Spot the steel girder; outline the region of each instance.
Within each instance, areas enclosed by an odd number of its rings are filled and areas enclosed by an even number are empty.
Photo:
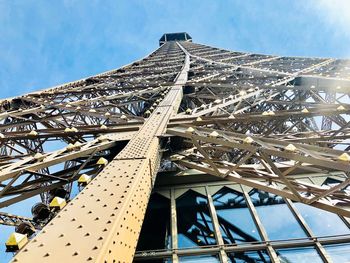
[[[227,132],[197,127],[191,134],[187,132],[187,127],[167,129],[170,134],[190,139],[195,148],[183,152],[178,155],[172,156],[173,160],[186,167],[199,170],[210,174],[283,196],[295,201],[306,203],[350,218],[349,206],[350,202],[348,194],[342,190],[349,185],[348,174],[350,170],[350,164],[337,158],[345,152],[327,147],[321,147],[304,143],[291,143],[281,140],[257,136],[247,136],[239,133]],[[332,187],[323,187],[298,181],[298,174],[311,173],[310,177],[316,173],[330,174],[335,171],[341,171],[344,175],[344,182]],[[293,145],[294,149],[287,145]]]
[[[183,54],[184,61],[181,70],[177,75],[172,87],[168,88],[163,98],[155,108],[153,112],[128,143],[116,156],[104,170],[100,173],[94,179],[67,208],[62,211],[59,216],[55,217],[47,227],[40,233],[26,246],[26,250],[16,256],[14,260],[18,262],[25,261],[35,261],[56,262],[62,260],[81,262],[89,261],[102,262],[110,262],[122,259],[126,262],[131,262],[133,257],[144,214],[146,209],[148,200],[160,162],[161,153],[160,149],[159,136],[165,131],[168,120],[176,113],[182,99],[182,86],[186,83],[190,60],[175,43],[163,46],[163,49],[169,48],[170,52],[178,51]],[[111,134],[105,137],[109,141],[115,141],[115,135]],[[66,226],[63,231],[51,226],[57,225]],[[38,251],[37,242],[45,244]],[[77,227],[82,230],[79,235],[74,231]],[[56,240],[57,230],[62,239]],[[88,216],[81,212],[82,208],[88,212]],[[83,245],[78,239],[84,239]],[[62,248],[57,250],[57,245]]]
[[[59,187],[66,187],[70,197],[71,185],[84,172],[96,178],[70,202],[13,260],[20,262],[32,261],[43,262],[59,260],[100,262],[117,260],[131,262],[148,200],[161,162],[171,162],[177,166],[179,171],[190,168],[270,192],[348,217],[349,194],[348,189],[349,111],[350,75],[343,60],[316,58],[291,58],[229,51],[189,42],[167,42],[148,56],[127,66],[85,79],[15,98],[0,101],[0,206],[4,207],[39,194],[46,194]],[[304,174],[338,178],[340,183],[330,186],[304,182],[297,179]],[[160,143],[165,136],[171,141],[175,136],[184,140],[175,153],[169,148],[162,159]],[[106,166],[95,163],[101,156],[111,162]],[[30,220],[25,217],[11,215],[17,222]]]

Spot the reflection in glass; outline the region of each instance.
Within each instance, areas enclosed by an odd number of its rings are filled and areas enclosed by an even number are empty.
[[[189,190],[184,194],[176,200],[177,217],[178,237],[178,247],[181,248],[186,247],[201,246],[212,245],[216,244],[212,221],[209,210],[208,206],[208,202],[206,197],[192,190]]]
[[[133,263],[138,262],[155,263],[171,263],[172,261],[172,260],[168,258],[169,259],[153,259],[155,258],[150,259],[138,258],[140,259],[135,259],[134,258]]]
[[[220,230],[224,241],[227,244],[260,241],[261,239],[257,229],[242,193],[238,192],[224,186],[220,191],[213,195],[213,200],[216,210],[220,226]]]
[[[328,177],[324,182],[322,185],[326,185],[332,187],[336,186],[337,185],[342,182],[341,180],[337,180],[333,178]],[[343,191],[348,194],[350,193],[350,187],[348,184],[348,186],[342,189],[342,191]],[[344,181],[346,178],[345,176]]]
[[[281,262],[282,263],[289,263],[293,262],[298,263],[311,263],[309,262],[316,263],[321,263],[323,262],[321,258],[315,248],[311,247],[305,247],[301,248],[285,249],[280,249],[276,251],[278,255]]]
[[[310,227],[314,235],[318,236],[341,235],[346,234],[350,234],[350,230],[338,215],[310,206],[300,203],[295,203],[296,207]],[[337,185],[341,182],[332,178],[327,178],[322,185],[326,185],[332,187]]]
[[[263,251],[252,251],[240,252],[228,253],[227,255],[229,259],[229,262],[234,263],[243,263],[247,262],[252,263],[270,263],[271,261],[266,251],[262,250]]]
[[[197,262],[204,263],[220,263],[219,257],[218,256],[210,255],[199,255],[197,256],[191,256],[181,257],[179,258],[179,262],[194,263],[199,263]]]
[[[340,218],[339,216],[333,213],[326,211],[307,205],[300,203],[295,203],[295,205],[302,216],[310,227],[314,235],[319,236],[339,235],[346,234],[350,234],[350,230]]]
[[[299,238],[306,237],[305,233],[294,216],[285,203],[282,197],[262,191],[254,189],[249,194],[261,220],[263,225],[267,232],[268,236],[270,240],[281,240],[295,238]]]
[[[325,245],[324,247],[326,250],[328,254],[334,262],[339,263],[346,263],[350,262],[350,243],[346,243],[346,244]]]
[[[157,193],[151,195],[149,203],[146,212],[139,239],[137,247],[137,251],[144,250],[152,250],[170,248],[171,244],[170,217],[170,200],[167,198]]]

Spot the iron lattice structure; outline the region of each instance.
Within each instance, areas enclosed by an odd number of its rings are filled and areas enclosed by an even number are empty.
[[[15,226],[27,221],[40,231],[31,237],[29,243],[15,255],[13,262],[132,262],[144,216],[157,173],[196,171],[275,194],[289,199],[332,212],[344,217],[350,217],[349,173],[350,169],[349,144],[349,119],[350,69],[348,60],[317,58],[283,57],[230,51],[194,43],[188,34],[165,34],[161,40],[161,46],[149,56],[124,67],[71,83],[9,99],[0,101],[1,154],[0,159],[0,209],[39,195],[45,209],[56,196],[67,199],[67,205],[59,211],[50,211],[48,218],[30,218],[1,212],[0,223]],[[299,174],[311,176],[316,175],[324,179],[336,177],[337,181],[330,186],[321,186],[321,182],[299,180]],[[83,173],[93,179],[74,197],[72,190]]]

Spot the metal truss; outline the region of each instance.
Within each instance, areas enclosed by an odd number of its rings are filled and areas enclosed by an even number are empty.
[[[294,204],[289,199],[280,197],[275,195],[266,195],[266,191],[254,201],[257,202],[263,201],[266,205],[270,204],[272,198],[277,203],[284,202],[292,212],[298,222],[302,225],[308,237],[295,239],[277,240],[270,240],[258,214],[252,198],[259,191],[236,183],[222,181],[204,182],[199,182],[194,184],[171,185],[163,187],[157,187],[152,196],[160,195],[166,199],[170,199],[171,204],[171,209],[172,241],[177,239],[177,233],[180,233],[197,245],[190,248],[179,248],[176,242],[172,242],[171,248],[152,250],[146,250],[142,249],[138,251],[135,256],[136,262],[170,259],[177,261],[179,257],[207,255],[218,255],[221,262],[229,262],[240,259],[249,262],[255,260],[244,254],[250,251],[254,251],[260,254],[260,259],[265,258],[260,253],[268,253],[271,262],[280,262],[279,254],[278,250],[284,248],[289,249],[294,248],[311,247],[315,247],[322,258],[324,262],[333,262],[325,249],[326,245],[346,243],[350,240],[350,235],[343,235],[323,237],[315,235],[308,224],[307,224]],[[250,210],[250,213],[260,233],[261,241],[254,237],[247,231],[245,231],[235,225],[218,214],[219,209],[232,209],[232,207],[239,208],[245,207]],[[186,207],[189,211],[185,213],[173,204],[186,196],[199,197],[207,199],[208,204]],[[189,224],[177,223],[177,218],[183,214],[191,223]],[[221,197],[233,193],[235,197],[231,195],[230,199],[218,201]],[[195,225],[197,231],[185,231]],[[212,239],[209,243],[207,238],[215,236],[216,244]],[[219,203],[219,207],[215,206],[214,202]],[[271,196],[271,199],[262,196],[265,196]],[[199,237],[201,241],[199,246],[198,242]],[[208,227],[212,222],[212,228]],[[179,230],[179,226],[185,229]],[[200,176],[200,171],[196,176]],[[153,215],[148,214],[149,217]]]
[[[64,197],[69,204],[44,224],[43,230],[30,237],[30,242],[14,256],[13,262],[72,262],[132,262],[145,211],[159,168],[164,172],[170,167],[175,168],[177,172],[192,169],[275,194],[350,218],[349,206],[350,160],[349,154],[350,72],[345,60],[314,58],[281,57],[228,51],[187,41],[166,41],[154,52],[142,59],[124,67],[64,85],[0,101],[0,209],[37,195],[41,196],[42,203],[48,205],[57,194],[57,189],[64,189]],[[298,180],[300,175],[332,177],[335,173],[341,179],[338,184],[329,186]],[[0,224],[16,225],[33,219],[1,212]],[[74,197],[72,193],[73,184],[84,174],[88,174],[93,180]]]
[[[21,223],[26,222],[30,223],[34,226],[37,226],[37,228],[40,229],[40,226],[38,226],[37,225],[32,218],[28,218],[23,216],[14,215],[2,212],[0,212],[0,222],[2,225],[15,226],[19,226]]]

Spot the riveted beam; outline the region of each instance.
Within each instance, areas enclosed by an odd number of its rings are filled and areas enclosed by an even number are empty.
[[[12,261],[17,262],[56,262],[60,261],[73,262],[132,262],[138,238],[154,180],[159,166],[161,153],[158,135],[163,134],[170,117],[176,113],[182,97],[182,86],[187,80],[187,72],[189,68],[189,56],[184,56],[184,63],[182,69],[177,76],[173,86],[163,100],[126,146],[88,186],[74,199],[22,250],[16,256]],[[182,51],[173,45],[171,49]],[[113,140],[112,136],[108,138]]]

